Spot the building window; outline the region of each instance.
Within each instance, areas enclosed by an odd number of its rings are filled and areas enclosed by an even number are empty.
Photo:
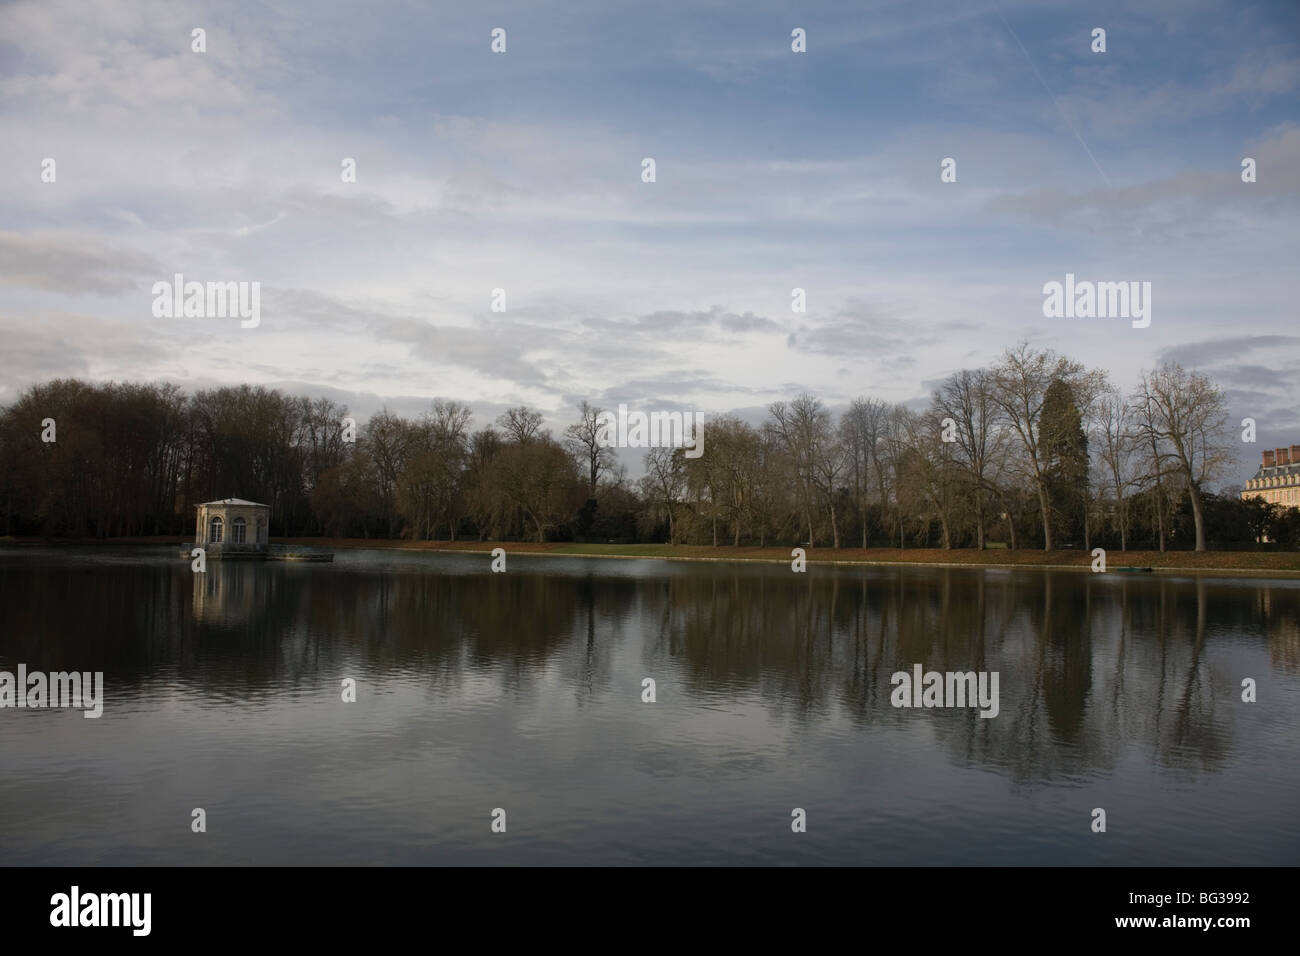
[[[210,543],[221,543],[223,539],[223,519],[219,516],[214,516],[210,522],[208,539]]]
[[[266,542],[266,532],[264,519],[259,518],[257,522],[257,543],[261,544]]]
[[[232,543],[237,544],[242,544],[246,543],[246,520],[242,517],[236,517],[232,522]]]

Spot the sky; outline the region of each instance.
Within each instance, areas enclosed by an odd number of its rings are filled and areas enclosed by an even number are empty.
[[[531,404],[562,430],[579,402],[760,417],[768,404],[808,390],[836,409],[861,394],[919,406],[945,375],[990,363],[1018,341],[1063,352],[1131,390],[1142,371],[1170,359],[1208,374],[1227,391],[1231,424],[1254,417],[1259,443],[1242,447],[1236,481],[1253,474],[1261,448],[1299,443],[1300,4],[1161,0],[1137,3],[893,2],[529,2],[95,3],[45,0],[0,4],[0,404],[51,377],[174,382],[190,389],[248,382],[337,399],[362,419],[382,407],[415,416],[440,397],[469,403],[481,427],[510,405]],[[1070,273],[1080,280],[1151,282],[1150,327],[1119,318],[1045,318],[1043,286]],[[260,283],[261,323],[245,329],[236,317],[155,317],[153,285],[178,273],[193,281]],[[943,159],[955,159],[956,182],[941,182]],[[1256,182],[1242,182],[1243,158],[1255,159]],[[805,289],[806,312],[792,311],[792,289]],[[491,51],[493,29],[505,30],[505,53]],[[794,29],[806,31],[806,53],[791,50]],[[1094,28],[1105,29],[1106,52],[1093,52]],[[655,159],[655,182],[642,181],[643,159]],[[343,159],[355,159],[355,182],[343,182]],[[505,311],[492,311],[493,289],[505,290]],[[194,51],[193,29],[205,30],[206,51]]]

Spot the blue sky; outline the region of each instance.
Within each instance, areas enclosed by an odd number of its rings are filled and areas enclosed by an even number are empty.
[[[562,426],[578,400],[759,415],[768,403],[809,389],[836,406],[861,393],[916,403],[950,371],[985,364],[1021,339],[1068,353],[1130,389],[1141,370],[1169,357],[1211,374],[1228,390],[1233,418],[1256,417],[1262,446],[1298,443],[1297,200],[1300,196],[1300,6],[1293,3],[675,3],[308,3],[289,11],[264,3],[41,3],[0,6],[0,402],[50,376],[167,380],[191,387],[246,381],[332,395],[363,416],[383,405],[414,414],[438,396],[468,400],[482,425],[508,404],[531,403]],[[1096,280],[1153,282],[1153,324],[1042,317],[1042,285],[1070,273]],[[261,282],[262,323],[152,317],[150,287],[177,272],[199,280]],[[791,313],[791,288],[807,289],[808,313]],[[1257,159],[1258,182],[1240,182],[1242,157]],[[357,183],[340,181],[341,158],[357,159]],[[792,28],[807,30],[807,54],[790,52]],[[957,160],[957,183],[940,183],[942,158]],[[507,53],[489,51],[492,28],[507,30]],[[657,182],[640,182],[641,158],[656,159]],[[490,312],[491,289],[507,290],[507,312]],[[1090,52],[1092,28],[1107,29],[1105,54]],[[192,28],[207,30],[207,53],[190,51]],[[40,182],[42,158],[57,160],[57,182]],[[1258,456],[1243,448],[1243,476]]]

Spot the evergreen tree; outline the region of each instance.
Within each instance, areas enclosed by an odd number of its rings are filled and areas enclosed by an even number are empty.
[[[1083,541],[1085,513],[1088,499],[1088,442],[1082,426],[1081,416],[1069,385],[1057,378],[1046,389],[1041,416],[1041,441],[1053,522],[1060,533],[1062,542],[1078,545]]]

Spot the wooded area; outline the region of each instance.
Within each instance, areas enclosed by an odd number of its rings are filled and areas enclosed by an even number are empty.
[[[1020,345],[989,367],[958,372],[939,385],[924,412],[864,396],[838,415],[809,393],[773,404],[759,427],[728,415],[707,418],[704,455],[688,459],[681,449],[649,448],[644,476],[634,483],[601,440],[597,408],[582,402],[574,423],[555,436],[538,410],[518,406],[476,430],[466,404],[439,400],[418,420],[380,411],[347,436],[347,409],[326,398],[295,397],[257,386],[221,387],[188,394],[169,384],[94,384],[64,379],[32,387],[0,414],[0,503],[4,535],[117,537],[191,533],[197,502],[243,496],[271,506],[271,535],[376,538],[619,541],[854,547],[1245,548],[1264,538],[1290,549],[1300,546],[1300,512],[1210,489],[1233,462],[1239,436],[1229,430],[1224,394],[1209,378],[1171,364],[1150,371],[1128,392],[1066,357]],[[51,418],[56,441],[41,440]]]

